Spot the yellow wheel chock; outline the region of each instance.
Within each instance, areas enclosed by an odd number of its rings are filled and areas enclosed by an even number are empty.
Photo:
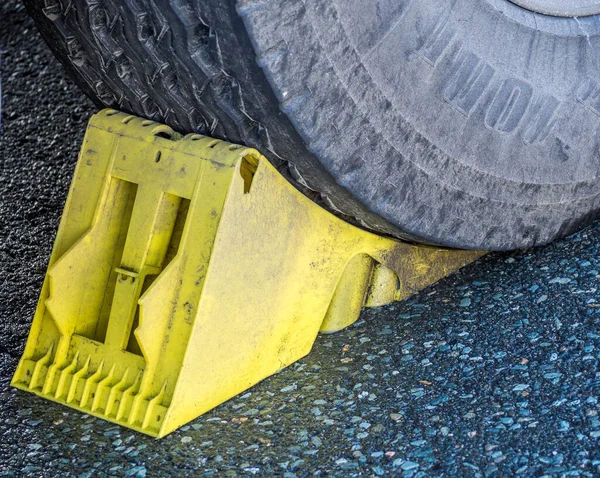
[[[158,438],[165,435],[308,354],[319,332],[335,332],[355,322],[363,306],[377,306],[403,299],[480,256],[481,252],[452,250],[405,243],[358,229],[319,207],[293,188],[258,151],[196,134],[181,136],[168,127],[113,110],[103,110],[90,120],[24,353],[11,385]]]

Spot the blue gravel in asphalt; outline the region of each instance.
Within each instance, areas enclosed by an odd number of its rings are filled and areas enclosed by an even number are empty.
[[[0,476],[146,477],[183,475],[224,476],[502,476],[600,476],[600,371],[600,295],[600,225],[595,225],[567,239],[541,249],[489,256],[404,302],[364,312],[357,324],[335,335],[319,337],[311,355],[160,441],[9,388],[9,380],[22,352],[85,125],[93,108],[71,83],[47,51],[21,7],[12,0],[0,5],[0,38],[3,46],[4,130],[0,140]]]

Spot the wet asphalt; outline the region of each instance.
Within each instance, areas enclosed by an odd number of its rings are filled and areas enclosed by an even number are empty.
[[[598,367],[600,356],[600,225],[596,224],[560,242],[540,249],[490,255],[404,302],[364,312],[357,324],[335,335],[319,337],[311,355],[159,441],[10,388],[9,381],[23,349],[87,119],[96,110],[65,75],[40,38],[21,5],[11,0],[0,4],[0,42],[2,49],[2,132],[0,136],[0,476],[155,477],[188,475],[197,476],[600,476],[600,375]]]

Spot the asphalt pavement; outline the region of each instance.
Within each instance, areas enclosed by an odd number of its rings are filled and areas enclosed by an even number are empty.
[[[159,441],[8,387],[23,349],[87,120],[96,108],[78,91],[49,52],[20,4],[10,0],[0,3],[0,44],[2,48],[2,128],[0,135],[0,476],[156,477],[171,476],[513,476],[600,476],[600,374],[598,368],[600,356],[600,224],[594,225],[566,239],[540,249],[490,255],[402,303],[365,311],[356,324],[337,334],[319,337],[309,356]]]

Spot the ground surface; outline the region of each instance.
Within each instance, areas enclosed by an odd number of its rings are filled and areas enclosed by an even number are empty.
[[[22,352],[87,118],[95,109],[64,75],[20,6],[12,0],[0,4],[0,41],[2,46],[3,128],[0,139],[0,476],[162,476],[189,475],[380,476],[398,474],[409,476],[598,476],[600,472],[600,373],[600,300],[598,292],[600,273],[600,224],[546,248],[486,258],[403,303],[364,313],[358,324],[338,334],[319,338],[310,356],[160,441],[158,441],[10,388],[8,383]]]

